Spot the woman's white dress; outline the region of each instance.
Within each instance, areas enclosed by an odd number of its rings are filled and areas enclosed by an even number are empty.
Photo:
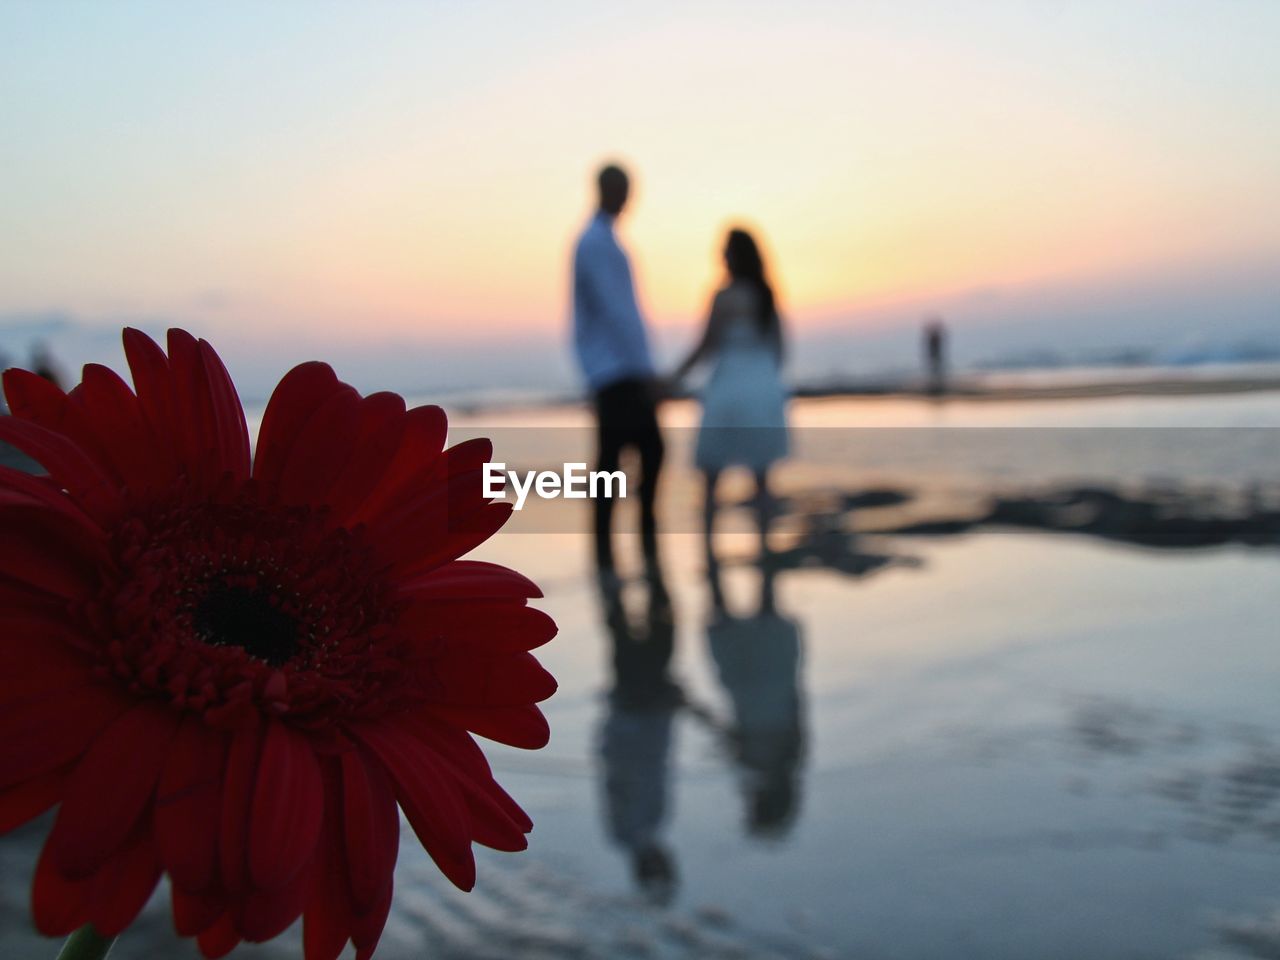
[[[787,455],[786,391],[782,381],[776,341],[762,329],[758,319],[758,295],[752,287],[737,282],[719,291],[713,304],[713,319],[722,321],[722,333],[713,361],[713,371],[701,394],[702,417],[695,455],[696,465],[706,472],[740,465],[759,471]]]

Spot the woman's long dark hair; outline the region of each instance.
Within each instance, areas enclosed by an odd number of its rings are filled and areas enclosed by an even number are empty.
[[[750,233],[740,227],[729,231],[724,254],[727,268],[732,279],[748,282],[755,286],[759,294],[760,311],[757,317],[761,332],[767,333],[780,325],[773,291],[767,279],[764,264],[758,246]]]

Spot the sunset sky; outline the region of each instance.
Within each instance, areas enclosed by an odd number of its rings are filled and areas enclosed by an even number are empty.
[[[424,358],[496,343],[564,345],[568,247],[590,208],[590,173],[601,158],[622,158],[638,176],[634,207],[622,227],[660,343],[682,343],[717,281],[719,236],[728,223],[755,224],[766,241],[792,327],[802,337],[879,337],[916,327],[923,312],[944,311],[960,330],[1002,329],[1012,345],[1032,344],[1054,316],[1079,319],[1074,337],[1188,338],[1226,326],[1244,336],[1280,326],[1280,2],[1256,2],[708,3],[156,3],[0,2],[0,326],[21,338],[50,318],[94,336],[125,321],[159,328],[174,322],[232,344],[233,354],[294,358],[298,346],[360,344],[364,359],[421,348]]]

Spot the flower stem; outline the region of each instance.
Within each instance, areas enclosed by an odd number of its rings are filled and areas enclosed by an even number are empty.
[[[56,960],[102,960],[108,956],[116,937],[107,938],[100,935],[90,924],[86,924],[67,938]]]

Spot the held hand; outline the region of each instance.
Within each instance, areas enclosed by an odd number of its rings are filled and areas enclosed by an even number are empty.
[[[680,380],[678,376],[670,375],[656,377],[653,383],[653,389],[655,402],[670,399],[679,395],[680,389]]]

